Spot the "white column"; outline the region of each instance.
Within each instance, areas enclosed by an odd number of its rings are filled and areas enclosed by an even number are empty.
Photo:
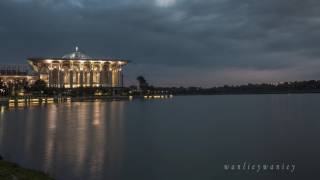
[[[73,81],[74,71],[72,68],[69,72],[69,80],[70,88],[73,88]]]
[[[84,74],[83,70],[80,70],[80,86],[83,87],[84,83]]]
[[[119,81],[118,78],[118,70],[117,69],[113,69],[112,72],[112,87],[117,87],[119,82],[117,81]]]
[[[52,64],[51,62],[48,66],[49,72],[48,76],[50,77],[48,77],[49,81],[48,86],[51,87],[52,87],[53,83],[53,79],[52,68]]]

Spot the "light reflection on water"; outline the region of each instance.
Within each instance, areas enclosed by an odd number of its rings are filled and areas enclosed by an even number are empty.
[[[48,172],[55,177],[60,177],[61,173],[65,173],[63,179],[68,179],[68,177],[83,179],[102,179],[106,177],[112,177],[116,180],[120,167],[122,152],[122,132],[123,101],[103,102],[98,101],[96,102],[80,102],[57,104],[28,109],[28,108],[9,109],[8,113],[1,111],[0,122],[0,144],[10,144],[6,146],[1,146],[1,151],[7,159],[21,164],[27,167],[36,168]],[[108,171],[103,173],[103,167],[108,167]],[[16,122],[9,122],[3,119],[6,114],[5,118]],[[14,139],[19,141],[13,143],[9,143]],[[12,148],[16,154],[11,155]],[[68,171],[63,170],[68,167]]]

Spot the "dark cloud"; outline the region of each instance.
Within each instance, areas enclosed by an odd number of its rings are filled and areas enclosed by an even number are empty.
[[[311,78],[320,79],[318,68],[320,64],[319,58],[320,41],[320,2],[315,0],[271,0],[265,1],[247,0],[114,0],[6,0],[0,2],[0,52],[2,56],[1,63],[24,63],[26,58],[30,56],[61,56],[73,50],[74,46],[79,45],[82,50],[91,56],[100,57],[119,57],[132,60],[132,64],[127,67],[127,80],[129,84],[134,83],[134,77],[143,73],[152,83],[164,85],[199,85],[208,86],[226,83],[236,83],[291,80]]]

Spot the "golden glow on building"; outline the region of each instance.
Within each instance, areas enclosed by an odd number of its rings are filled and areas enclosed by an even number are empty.
[[[33,84],[38,78],[37,76],[29,73],[28,71],[28,67],[27,65],[11,64],[1,64],[0,67],[0,81],[6,85],[10,84],[14,84],[20,82],[20,83],[27,82],[29,83],[27,84]]]
[[[111,59],[98,59],[92,58],[78,51],[76,47],[76,51],[70,54],[66,55],[61,58],[29,58],[28,63],[32,66],[33,70],[39,74],[39,78],[43,80],[47,83],[49,87],[66,88],[89,87],[121,87],[123,83],[123,79],[122,70],[125,65],[129,62],[125,60]]]

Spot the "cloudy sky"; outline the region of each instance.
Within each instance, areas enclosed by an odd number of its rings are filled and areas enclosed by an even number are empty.
[[[27,57],[42,56],[52,56],[59,57],[73,51],[75,46],[79,46],[80,50],[92,57],[118,57],[133,61],[125,70],[126,85],[135,84],[135,77],[143,74],[151,84],[169,86],[202,86],[207,87],[226,84],[241,84],[251,82],[268,82],[315,79],[320,79],[320,0],[314,0],[146,0],[0,0],[0,43],[1,63],[25,63]]]

